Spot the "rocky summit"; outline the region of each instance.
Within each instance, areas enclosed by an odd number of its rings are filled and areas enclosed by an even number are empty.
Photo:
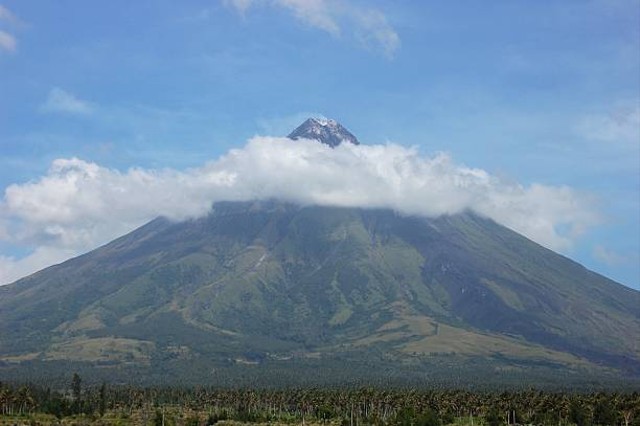
[[[333,119],[319,118],[309,118],[289,134],[288,138],[295,140],[300,139],[307,139],[316,140],[335,148],[343,142],[351,143],[355,145],[359,145],[359,141],[355,136],[339,123]]]

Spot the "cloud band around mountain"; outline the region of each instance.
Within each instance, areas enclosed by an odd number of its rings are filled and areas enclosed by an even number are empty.
[[[0,283],[6,283],[51,264],[99,246],[159,216],[182,220],[206,215],[213,202],[275,198],[302,204],[370,208],[391,208],[402,214],[432,217],[470,210],[499,222],[552,249],[568,250],[576,237],[599,220],[588,198],[570,188],[533,184],[527,186],[503,180],[484,171],[456,164],[447,154],[424,156],[415,149],[392,144],[382,145],[359,145],[343,144],[333,149],[316,141],[256,136],[244,146],[200,167],[182,171],[170,169],[157,170],[133,168],[123,172],[74,158],[55,160],[47,174],[35,181],[8,186],[0,206],[0,242],[36,248],[32,254],[21,259],[0,257]]]

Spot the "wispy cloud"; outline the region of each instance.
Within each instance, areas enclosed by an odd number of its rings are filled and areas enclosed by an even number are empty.
[[[389,24],[385,15],[378,10],[372,8],[359,6],[346,1],[328,0],[225,0],[225,3],[237,9],[240,13],[245,14],[253,6],[258,4],[283,8],[289,10],[297,20],[311,27],[320,29],[337,38],[346,34],[353,37],[365,47],[377,51],[381,51],[386,57],[392,57],[400,45],[400,38],[394,28]]]
[[[86,115],[91,113],[94,109],[92,105],[88,102],[80,99],[74,95],[58,87],[54,87],[50,91],[45,101],[40,107],[40,111],[50,113],[61,113],[77,115]]]
[[[223,0],[224,3],[235,8],[241,13],[245,13],[247,10],[256,0]]]
[[[17,41],[14,35],[5,30],[0,29],[0,51],[15,52],[17,48]],[[7,25],[15,26],[19,24],[20,22],[16,16],[8,9],[4,6],[0,4],[0,25]]]
[[[17,42],[14,36],[4,31],[0,30],[0,50],[11,52],[16,52]]]
[[[12,23],[17,23],[18,21],[17,17],[9,10],[4,6],[0,4],[0,21],[6,21]]]
[[[385,16],[379,11],[371,9],[354,9],[352,13],[353,18],[356,23],[355,30],[356,36],[365,47],[373,49],[381,49],[386,56],[391,57],[400,46],[400,38],[394,29],[389,25]]]
[[[618,266],[631,263],[635,260],[640,260],[636,254],[636,256],[630,255],[624,255],[612,250],[608,249],[601,245],[596,245],[593,250],[593,257],[600,262],[605,264],[609,266]]]
[[[234,149],[221,157],[200,167],[183,171],[169,169],[157,170],[136,168],[123,172],[74,158],[55,160],[47,174],[35,181],[8,186],[0,205],[0,226],[4,227],[6,242],[38,248],[31,260],[3,258],[5,269],[26,273],[29,265],[41,267],[45,259],[59,259],[70,253],[81,253],[115,238],[160,215],[178,220],[206,215],[214,201],[234,201],[275,198],[303,204],[372,208],[391,208],[403,214],[431,217],[470,210],[491,218],[553,249],[567,250],[583,231],[597,222],[598,217],[587,197],[569,188],[535,184],[526,186],[502,180],[480,169],[470,168],[457,164],[448,155],[422,156],[417,150],[396,145],[342,145],[334,149],[314,141],[256,136],[240,149]]]
[[[600,142],[635,146],[640,148],[640,99],[630,102],[622,102],[618,105],[609,108],[608,112],[600,113],[596,113],[585,116],[577,125],[577,131],[584,138]]]

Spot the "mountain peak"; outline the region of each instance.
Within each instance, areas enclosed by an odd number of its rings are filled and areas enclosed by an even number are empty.
[[[358,139],[342,125],[333,119],[312,117],[305,121],[288,135],[288,138],[295,140],[303,138],[317,140],[329,146],[334,147],[345,141],[356,145],[360,145]]]

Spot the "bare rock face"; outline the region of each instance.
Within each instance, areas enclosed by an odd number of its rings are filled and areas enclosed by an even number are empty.
[[[302,139],[308,139],[317,140],[334,148],[345,141],[356,145],[360,144],[357,138],[337,121],[331,119],[321,118],[309,118],[289,134],[288,138],[295,140]]]

